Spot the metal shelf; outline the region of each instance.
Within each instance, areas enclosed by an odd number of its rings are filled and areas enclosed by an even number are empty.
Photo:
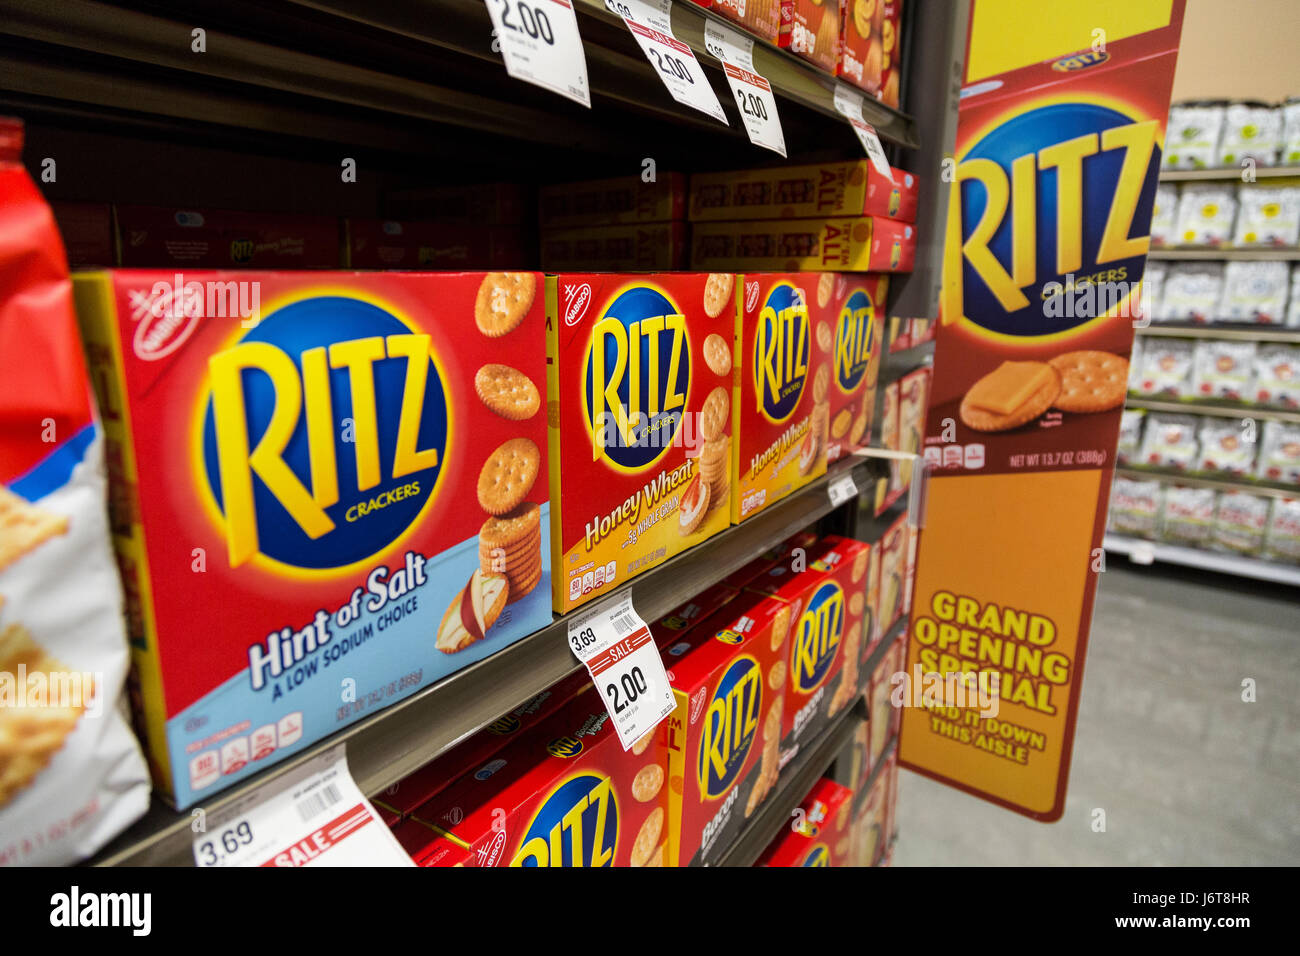
[[[1222,168],[1196,169],[1187,170],[1162,169],[1159,174],[1159,181],[1188,181],[1241,180],[1244,170],[1240,167],[1226,167]],[[1300,167],[1271,167],[1257,166],[1252,172],[1256,179],[1291,177],[1300,177]]]
[[[1155,324],[1136,328],[1137,334],[1142,336],[1210,339],[1289,343],[1300,344],[1300,329],[1290,329],[1264,325],[1239,323],[1231,325],[1183,325]]]
[[[1148,253],[1148,260],[1242,261],[1285,261],[1300,260],[1300,248],[1293,247],[1277,248],[1197,247],[1193,248],[1153,248]]]
[[[1170,469],[1151,468],[1139,466],[1126,466],[1115,469],[1115,476],[1141,480],[1159,480],[1167,484],[1171,483],[1191,487],[1209,488],[1220,491],[1239,491],[1271,497],[1288,498],[1300,497],[1300,487],[1292,485],[1230,478],[1219,478],[1206,475],[1190,475]]]
[[[751,867],[771,842],[789,822],[794,809],[800,805],[814,785],[849,744],[858,722],[869,718],[865,702],[860,696],[857,701],[825,729],[816,741],[795,757],[781,773],[776,792],[757,813],[753,820],[722,857],[717,865],[729,867]],[[871,654],[862,669],[863,674],[872,674],[888,651],[906,628],[907,619],[900,619]],[[868,791],[896,744],[896,736],[888,743],[866,783]]]
[[[1104,537],[1104,546],[1109,551],[1128,555],[1133,563],[1147,565],[1157,561],[1210,570],[1300,587],[1300,567],[1232,554],[1158,542],[1107,533]]]
[[[339,743],[346,743],[349,769],[363,793],[370,795],[385,789],[519,704],[581,667],[565,641],[569,617],[556,617],[551,625],[348,728],[204,802],[203,807],[209,815]],[[767,509],[611,592],[615,595],[631,591],[638,612],[647,620],[657,619],[750,561],[754,556],[834,510],[828,494],[828,483],[850,469],[859,488],[866,487],[879,465],[846,461],[833,466],[827,475]],[[110,844],[92,862],[101,865],[188,865],[191,861],[190,813],[176,811],[156,799],[145,817]]]
[[[1291,411],[1241,403],[1219,402],[1204,400],[1167,400],[1129,395],[1125,403],[1126,407],[1173,413],[1201,414],[1240,419],[1250,418],[1300,423],[1300,411]]]

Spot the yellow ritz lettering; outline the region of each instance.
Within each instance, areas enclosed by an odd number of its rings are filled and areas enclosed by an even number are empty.
[[[592,391],[590,406],[592,433],[597,437],[593,451],[593,460],[599,460],[610,436],[607,423],[611,421],[618,431],[623,446],[635,446],[642,437],[632,432],[641,424],[653,422],[657,415],[685,406],[685,395],[676,388],[685,342],[685,317],[681,313],[642,319],[626,326],[616,317],[607,317],[598,322],[593,332],[592,357]],[[672,347],[665,357],[660,350],[660,332],[672,331]],[[606,342],[612,339],[615,344],[616,352],[612,368],[606,366]],[[628,403],[625,407],[617,392],[626,375],[628,385]],[[648,408],[640,408],[643,379],[648,383]],[[641,368],[641,340],[644,336],[647,343],[647,368]]]
[[[336,527],[324,510],[339,501],[333,406],[330,389],[330,369],[346,369],[351,399],[358,492],[373,487],[381,482],[378,426],[374,385],[374,364],[385,358],[406,358],[406,374],[391,479],[438,466],[438,449],[417,450],[430,356],[429,335],[404,334],[353,340],[307,350],[301,354],[301,379],[292,357],[268,342],[245,342],[208,360],[230,566],[239,566],[255,555],[259,546],[252,476],[256,474],[299,526],[314,541]],[[245,370],[258,370],[269,378],[274,390],[274,403],[270,421],[256,446],[250,450],[243,379]],[[285,450],[305,409],[311,478],[309,490],[284,461]]]
[[[797,660],[797,673],[802,684],[806,684],[816,672],[819,661],[828,657],[838,644],[842,609],[842,596],[836,595],[823,602],[819,607],[805,613],[796,648]]]
[[[756,730],[758,722],[758,712],[761,705],[760,668],[752,667],[723,697],[712,700],[704,726],[704,748],[715,778],[726,777],[729,759],[744,740]]]
[[[870,354],[869,317],[870,309],[865,307],[852,309],[846,304],[841,311],[839,322],[841,333],[837,346],[837,368],[840,379],[848,379],[852,374],[853,368],[856,364],[868,362]]]
[[[804,376],[806,372],[806,346],[808,334],[807,307],[802,302],[778,310],[766,304],[761,311],[757,328],[758,339],[759,369],[762,386],[758,391],[758,406],[761,411],[766,401],[779,402],[782,397],[782,389],[788,384]]]
[[[961,317],[963,300],[961,261],[962,255],[986,283],[1003,308],[1011,313],[1030,304],[1022,289],[1037,283],[1037,206],[1038,172],[1051,169],[1056,171],[1056,273],[1064,275],[1082,268],[1083,218],[1090,197],[1083,196],[1083,162],[1089,157],[1114,150],[1124,149],[1123,160],[1096,255],[1095,265],[1147,254],[1149,236],[1128,237],[1158,135],[1158,123],[1154,120],[1127,124],[1060,142],[1012,160],[1010,178],[998,162],[982,158],[963,161],[956,170],[956,184],[971,181],[981,184],[986,196],[985,209],[967,239],[962,242],[961,201],[950,202],[946,251],[944,313],[946,322]],[[988,246],[1010,212],[1013,245],[1009,273]]]
[[[612,862],[613,849],[605,846],[605,829],[607,824],[610,796],[610,782],[607,777],[594,787],[570,808],[545,836],[534,836],[522,846],[510,865],[520,867],[531,859],[537,867],[563,866],[565,845],[567,839],[572,867],[602,867]],[[595,807],[592,860],[586,861],[583,855],[583,817],[589,807]]]

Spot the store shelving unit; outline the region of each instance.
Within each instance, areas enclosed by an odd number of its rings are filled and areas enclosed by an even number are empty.
[[[1186,325],[1164,324],[1137,327],[1136,331],[1139,336],[1151,337],[1189,338],[1300,344],[1300,329],[1285,328],[1240,323],[1231,325]]]
[[[1105,550],[1127,555],[1133,563],[1147,565],[1158,562],[1175,564],[1297,586],[1300,586],[1300,567],[1276,563],[1255,558],[1107,533],[1104,538]]]
[[[1205,400],[1166,400],[1130,395],[1126,400],[1126,407],[1145,409],[1149,411],[1211,415],[1225,418],[1274,420],[1300,424],[1300,411],[1295,411],[1248,404]]]
[[[1152,248],[1148,254],[1149,260],[1196,261],[1300,261],[1300,248],[1285,248],[1199,247],[1185,247],[1183,248]]]
[[[1159,174],[1160,181],[1218,181],[1233,180],[1242,181],[1246,170],[1240,167],[1216,168],[1184,170],[1164,169]],[[1300,177],[1300,167],[1284,166],[1274,167],[1256,166],[1250,174],[1257,179],[1292,177]]]
[[[1202,475],[1190,475],[1174,470],[1131,465],[1115,469],[1115,476],[1139,480],[1157,479],[1166,483],[1192,487],[1207,488],[1223,492],[1239,491],[1268,497],[1289,498],[1300,497],[1300,487],[1278,483],[1249,480],[1238,480]]]

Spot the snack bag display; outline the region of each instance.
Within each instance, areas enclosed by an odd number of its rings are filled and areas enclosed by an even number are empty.
[[[1139,394],[1178,397],[1191,394],[1191,374],[1194,363],[1195,350],[1192,342],[1179,339],[1149,339],[1143,346],[1141,353],[1141,369],[1135,389]]]
[[[1162,509],[1159,524],[1161,538],[1172,543],[1199,546],[1208,543],[1214,524],[1217,494],[1212,488],[1191,488],[1171,485],[1164,488]]]
[[[67,263],[54,218],[22,164],[23,128],[18,120],[0,118],[0,349],[0,865],[68,865],[90,856],[147,810],[150,784],[139,748],[120,710],[129,657],[122,619],[122,597],[109,543],[110,531],[105,513],[104,440],[78,335]]]
[[[1161,321],[1204,323],[1214,319],[1223,293],[1224,277],[1224,264],[1220,262],[1178,262],[1170,265],[1164,278],[1157,316]]]
[[[851,818],[853,791],[827,778],[821,778],[803,800],[791,823],[769,845],[754,865],[760,867],[826,867],[851,865]]]
[[[742,25],[750,32],[765,39],[775,42],[778,38],[781,24],[781,0],[713,0],[712,9],[723,16]]]
[[[1162,299],[1164,281],[1167,271],[1163,263],[1155,262],[1147,265],[1140,285],[1139,308],[1136,317],[1139,321],[1158,322],[1163,320]]]
[[[1198,420],[1195,416],[1152,412],[1147,418],[1140,455],[1140,460],[1143,465],[1184,470],[1190,468],[1196,459],[1198,448],[1196,434]]]
[[[882,175],[868,159],[691,174],[689,216],[693,222],[871,216],[906,222],[915,222],[919,186],[915,175],[902,169],[892,169],[892,179]]]
[[[1264,556],[1271,559],[1293,562],[1300,562],[1300,498],[1273,498],[1267,530],[1265,535]]]
[[[1293,408],[1300,407],[1300,346],[1280,344],[1259,343],[1255,356],[1251,398],[1259,403]]]
[[[1243,423],[1238,420],[1206,416],[1201,422],[1198,435],[1199,450],[1195,460],[1194,470],[1221,473],[1236,476],[1247,476],[1252,473],[1255,463],[1255,443],[1248,441]]]
[[[1230,186],[1214,183],[1189,183],[1181,189],[1176,216],[1175,232],[1178,244],[1203,245],[1221,245],[1231,240],[1237,205],[1234,189]]]
[[[1282,118],[1280,113],[1269,104],[1251,101],[1238,101],[1228,105],[1225,112],[1224,123],[1215,156],[1215,165],[1220,167],[1237,166],[1248,160],[1262,166],[1275,165],[1282,134]]]
[[[1286,180],[1286,185],[1244,185],[1238,189],[1239,210],[1233,239],[1234,245],[1296,246],[1300,243],[1300,186]]]
[[[742,311],[735,337],[737,374],[734,381],[733,421],[736,438],[731,451],[732,520],[738,523],[825,474],[835,345],[833,329],[826,320],[813,321],[814,308],[823,287],[823,277],[813,273],[744,275],[740,290]],[[833,290],[834,275],[825,282]]]
[[[1113,532],[1147,538],[1156,538],[1163,494],[1163,488],[1160,482],[1152,480],[1139,480],[1117,477],[1113,480],[1108,529]]]
[[[1291,166],[1300,164],[1300,97],[1293,96],[1287,99],[1283,105],[1278,108],[1282,114],[1283,125],[1282,144],[1280,155],[1281,165]]]
[[[778,45],[807,60],[828,73],[835,74],[840,46],[840,23],[838,5],[828,0],[781,0]]]
[[[156,272],[129,270],[78,275],[75,287],[83,332],[103,405],[117,412],[106,424],[113,527],[126,590],[142,722],[157,784],[182,808],[550,623],[549,506],[546,477],[544,312],[540,276],[533,273],[438,273]],[[352,699],[340,699],[339,679],[356,681]],[[195,621],[203,622],[203,642],[194,642]]]
[[[1151,245],[1153,248],[1177,244],[1176,219],[1178,200],[1178,190],[1175,185],[1163,184],[1157,187],[1153,208],[1150,230]],[[1146,277],[1150,276],[1151,264],[1148,264]]]
[[[1211,543],[1217,548],[1247,555],[1258,555],[1262,549],[1269,512],[1269,498],[1242,492],[1223,492],[1219,497]]]
[[[117,230],[117,264],[125,267],[205,269],[336,269],[341,265],[340,224],[334,217],[259,213],[211,209],[176,209],[118,204],[114,208]]]
[[[1167,168],[1178,169],[1203,169],[1218,165],[1216,152],[1225,122],[1226,103],[1207,102],[1200,103],[1177,104],[1170,107],[1167,124],[1166,147],[1162,165]]]
[[[1249,397],[1257,346],[1252,342],[1206,339],[1195,343],[1192,377],[1192,393],[1198,397],[1217,398],[1239,401]]]
[[[660,222],[685,219],[686,179],[684,173],[658,173],[654,180],[646,182],[638,175],[541,186],[539,193],[538,223],[543,230],[581,226],[606,226],[618,224]]]
[[[887,276],[826,273],[819,277],[817,285],[814,336],[833,338],[827,455],[828,465],[866,446],[870,440],[874,415],[876,384],[881,360],[883,320],[888,284]]]
[[[556,531],[552,539],[555,610],[564,613],[726,528],[733,510],[733,368],[742,364],[733,353],[738,304],[737,280],[733,274],[676,273],[639,275],[567,274],[547,278],[551,485]]]
[[[1267,421],[1263,423],[1255,474],[1256,478],[1272,482],[1300,484],[1300,425],[1281,421]]]
[[[590,226],[545,230],[540,239],[541,267],[548,272],[557,272],[594,269],[604,271],[667,271],[684,268],[686,261],[686,223],[678,221],[657,223],[634,223],[606,226]]]
[[[1135,337],[1130,358],[1130,365],[1127,386],[1129,392],[1140,392],[1141,379],[1144,373],[1145,351],[1143,344],[1143,339]]]
[[[1280,323],[1286,313],[1288,285],[1288,271],[1286,263],[1270,261],[1233,261],[1226,264],[1223,287],[1216,314],[1220,321],[1272,324]]]
[[[1137,459],[1139,452],[1145,415],[1145,411],[1141,409],[1125,409],[1121,418],[1121,425],[1116,455],[1118,465],[1124,465]]]
[[[668,822],[670,791],[666,750],[654,741],[662,736],[664,722],[624,752],[608,713],[598,695],[582,694],[498,754],[490,771],[464,775],[414,812],[415,819],[436,827],[473,854],[466,866],[558,867],[671,866]]]

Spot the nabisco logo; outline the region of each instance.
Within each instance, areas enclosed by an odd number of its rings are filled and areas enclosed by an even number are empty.
[[[756,306],[759,293],[759,283],[755,281],[746,283],[746,297],[745,308],[746,312],[752,312]]]
[[[133,349],[136,356],[143,361],[157,361],[177,351],[192,334],[202,318],[239,318],[244,328],[252,328],[260,319],[260,283],[256,281],[186,281],[183,275],[176,274],[173,283],[157,281],[147,293],[141,289],[130,290],[128,297],[131,319],[136,324],[133,336]]]
[[[692,725],[696,723],[703,709],[706,700],[707,688],[701,688],[691,700],[690,713],[690,722]]]
[[[569,286],[565,287],[565,314],[564,319],[566,326],[573,326],[582,320],[591,302],[592,292],[590,284],[584,283],[580,285]]]
[[[477,850],[480,867],[492,867],[496,865],[503,852],[507,839],[504,828],[496,831],[490,842]]]

